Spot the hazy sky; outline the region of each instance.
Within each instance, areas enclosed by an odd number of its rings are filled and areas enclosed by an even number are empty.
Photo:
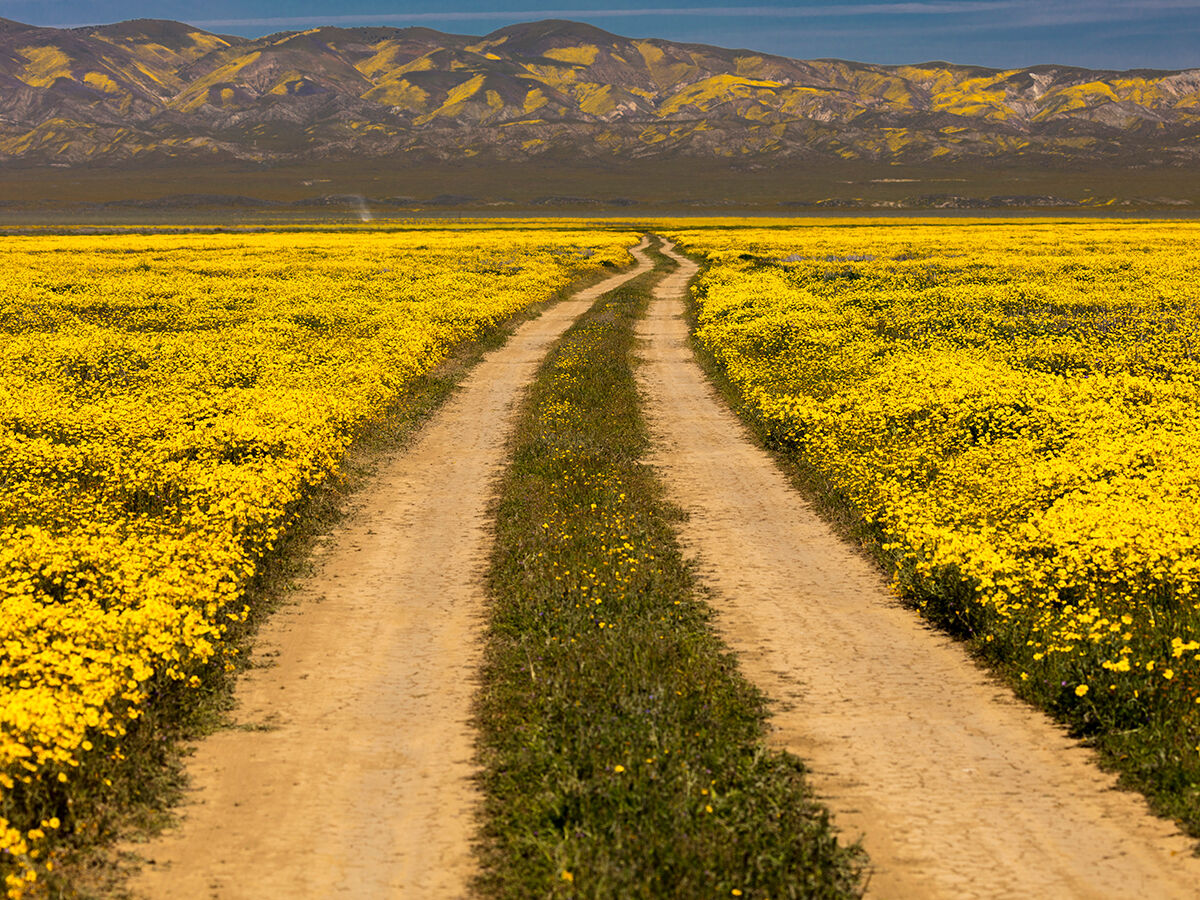
[[[738,6],[662,0],[650,9],[625,0],[576,3],[547,0],[443,0],[431,4],[400,0],[214,0],[200,4],[173,0],[0,0],[0,16],[39,25],[72,26],[141,17],[178,19],[218,32],[251,36],[318,25],[418,25],[465,34],[483,34],[510,23],[548,18],[567,18],[588,22],[618,34],[749,48],[800,58],[835,57],[892,64],[936,59],[1001,67],[1053,62],[1100,68],[1200,68],[1200,0],[924,0],[920,2],[802,2]]]

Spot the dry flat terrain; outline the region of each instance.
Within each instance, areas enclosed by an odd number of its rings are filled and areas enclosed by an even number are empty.
[[[696,265],[676,255],[681,268],[662,282],[642,331],[645,361],[641,375],[658,444],[656,458],[673,497],[689,516],[681,531],[720,612],[719,625],[751,678],[778,703],[775,739],[811,763],[813,783],[849,837],[861,837],[873,864],[869,892],[879,897],[1109,897],[1119,893],[1144,898],[1194,897],[1200,873],[1189,842],[1164,821],[1151,816],[1140,797],[1115,790],[1090,757],[1041,715],[1014,701],[1008,691],[989,682],[952,641],[931,631],[892,599],[880,575],[812,512],[765,453],[754,446],[705,379],[689,348],[682,295]]]
[[[468,723],[478,648],[483,589],[479,575],[490,543],[486,515],[492,482],[501,466],[514,403],[550,345],[595,298],[650,266],[638,249],[639,265],[548,309],[482,362],[413,446],[384,461],[360,505],[324,547],[323,560],[292,610],[275,617],[260,635],[255,658],[271,665],[253,670],[238,686],[237,726],[201,742],[189,769],[193,787],[179,828],[138,849],[149,862],[134,887],[146,897],[461,897],[473,873],[471,845],[474,828],[473,735]]]

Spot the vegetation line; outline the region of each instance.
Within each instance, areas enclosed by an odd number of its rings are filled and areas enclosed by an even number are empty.
[[[736,670],[735,661],[716,636],[672,531],[680,513],[666,503],[661,485],[641,459],[649,445],[633,371],[636,321],[648,304],[652,273],[604,297],[564,335],[541,369],[518,419],[511,466],[501,481],[496,511],[497,541],[488,578],[492,599],[478,712],[485,795],[484,872],[476,888],[486,897],[846,897],[859,895],[860,852],[840,847],[826,817],[805,788],[802,765],[794,757],[764,748],[765,700]]]

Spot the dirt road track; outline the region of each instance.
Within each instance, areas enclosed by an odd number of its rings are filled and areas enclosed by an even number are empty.
[[[879,574],[832,533],[795,492],[767,455],[748,440],[740,424],[706,382],[689,349],[681,295],[696,266],[679,256],[682,268],[661,282],[642,330],[644,363],[639,372],[656,441],[655,459],[675,501],[690,513],[682,537],[715,595],[720,627],[751,678],[777,702],[773,740],[809,761],[813,784],[850,840],[861,836],[873,862],[869,894],[889,898],[1194,898],[1200,895],[1200,865],[1172,825],[1149,815],[1141,797],[1111,789],[1114,779],[1098,771],[1090,756],[1041,715],[1016,702],[1007,690],[988,681],[959,648],[892,601]]]
[[[491,541],[485,520],[494,478],[503,463],[514,404],[553,340],[600,295],[650,267],[639,247],[637,266],[552,307],[520,328],[504,347],[487,356],[409,448],[382,463],[357,508],[327,542],[317,572],[302,588],[298,604],[272,617],[256,640],[255,660],[274,660],[274,666],[251,670],[238,685],[236,718],[242,729],[221,731],[202,742],[188,768],[193,785],[180,827],[137,850],[149,863],[132,886],[141,895],[172,900],[420,897],[435,900],[464,896],[474,869],[470,850],[474,833],[473,734],[468,724],[482,621],[482,570]]]

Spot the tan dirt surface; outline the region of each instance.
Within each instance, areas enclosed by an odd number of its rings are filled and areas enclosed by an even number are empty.
[[[872,860],[868,894],[888,898],[1194,898],[1200,895],[1200,864],[1191,855],[1192,845],[1170,823],[1150,815],[1143,797],[1114,789],[1115,778],[1100,772],[1091,753],[1066,737],[1062,730],[992,681],[948,638],[931,630],[892,598],[881,575],[819,519],[708,384],[690,350],[681,295],[697,266],[679,256],[682,268],[662,281],[641,332],[643,361],[639,374],[656,443],[655,460],[674,500],[689,513],[681,534],[718,609],[718,625],[748,674],[775,702],[772,740],[808,761],[812,784],[847,839],[861,839]]]
[[[464,897],[475,870],[472,854],[477,804],[470,718],[485,603],[482,575],[491,541],[487,515],[494,480],[504,460],[516,401],[554,340],[600,295],[651,266],[637,249],[638,265],[549,308],[482,361],[409,447],[382,461],[351,514],[323,545],[314,575],[302,585],[296,604],[270,618],[255,641],[254,660],[274,665],[250,670],[236,686],[236,726],[202,740],[188,766],[191,786],[179,827],[134,850],[148,861],[131,887],[137,894],[155,898],[277,900],[300,898]]]

